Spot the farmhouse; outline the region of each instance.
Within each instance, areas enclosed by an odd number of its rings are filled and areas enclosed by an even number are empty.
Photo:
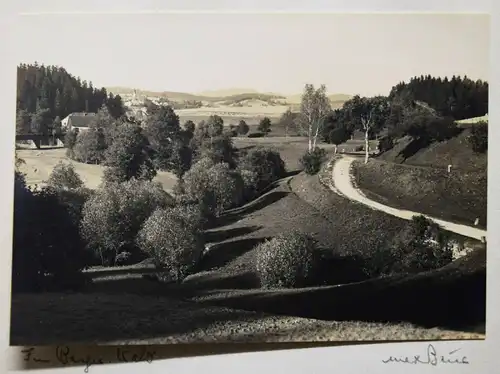
[[[80,130],[87,130],[90,124],[95,118],[96,113],[90,113],[83,112],[79,113],[71,113],[61,121],[62,128],[68,130],[76,129]]]

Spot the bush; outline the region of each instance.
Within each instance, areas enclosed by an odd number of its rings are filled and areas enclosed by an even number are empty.
[[[68,150],[73,150],[77,140],[78,132],[77,130],[69,130],[65,135],[64,145]]]
[[[249,126],[248,125],[244,120],[240,120],[237,127],[237,133],[240,135],[245,135],[247,134],[249,130]]]
[[[46,188],[33,193],[22,184],[22,179],[15,178],[14,207],[14,228],[12,270],[12,292],[35,292],[45,290],[51,277],[60,288],[72,288],[80,286],[83,279],[80,272],[86,265],[86,261],[83,242],[81,241],[77,225],[64,205],[60,202],[54,189]]]
[[[269,133],[271,130],[271,121],[268,117],[264,117],[259,123],[258,130],[259,131],[265,134]]]
[[[384,136],[379,140],[378,147],[379,152],[385,152],[393,148],[394,146],[394,139],[390,136]]]
[[[297,232],[293,232],[288,234],[281,234],[274,238],[258,245],[256,249],[257,263],[257,269],[261,282],[262,288],[294,288],[303,287],[309,285],[314,269],[314,261],[316,254],[316,244],[310,236]]]
[[[147,181],[141,181],[133,179],[126,182],[110,184],[102,187],[93,194],[84,205],[82,213],[81,232],[87,243],[87,248],[95,253],[103,265],[114,265],[118,255],[122,252],[131,252],[139,261],[140,257],[136,245],[136,236],[144,222],[156,209],[174,205],[174,200],[162,188],[160,184]]]
[[[258,173],[254,171],[245,169],[238,169],[242,179],[244,188],[243,195],[243,200],[248,201],[255,197],[258,193],[259,177]]]
[[[388,247],[377,252],[371,260],[372,270],[374,269],[378,273],[385,275],[417,273],[440,268],[452,262],[453,258],[453,246],[448,234],[438,225],[424,216],[414,216],[403,231],[395,237]]]
[[[469,143],[472,147],[473,151],[477,153],[485,153],[488,148],[488,123],[484,122],[479,122],[471,127],[471,135],[467,139]]]
[[[350,134],[345,127],[338,127],[333,129],[327,134],[326,141],[331,144],[337,145],[337,146],[343,143],[350,138]]]
[[[326,160],[326,153],[324,149],[320,148],[315,148],[312,152],[308,151],[301,157],[300,162],[307,174],[312,175],[316,174],[320,171],[322,163]]]
[[[245,186],[253,189],[258,192],[267,187],[271,183],[285,176],[286,172],[284,161],[281,158],[280,153],[272,149],[259,147],[251,150],[240,159],[238,167],[242,176],[245,175],[246,182]],[[255,185],[250,185],[247,183],[255,183]]]
[[[200,146],[199,158],[209,158],[215,163],[227,163],[231,168],[235,167],[237,163],[236,158],[236,150],[233,145],[231,137],[226,135],[209,138],[204,138]]]
[[[59,202],[65,206],[71,218],[79,228],[82,216],[82,210],[85,203],[92,195],[94,191],[90,189],[83,187],[79,187],[81,188],[69,189],[53,188],[58,198]]]
[[[106,171],[104,177],[107,182],[120,182],[132,179],[151,180],[156,176],[156,170],[153,164],[151,151],[148,140],[144,135],[141,127],[133,124],[125,123],[117,127],[113,135],[113,141],[106,151],[105,158],[106,160],[105,165],[113,169]]]
[[[58,189],[74,189],[79,188],[83,186],[83,182],[80,177],[76,172],[73,164],[64,164],[61,160],[54,168],[51,173],[47,182],[48,186]]]
[[[138,244],[142,250],[154,259],[155,263],[169,274],[172,279],[180,281],[192,272],[195,268],[200,259],[204,248],[200,222],[199,211],[196,207],[190,206],[177,206],[173,208],[161,209],[155,210],[151,216],[147,219],[138,235]]]
[[[228,164],[222,163],[215,164],[210,158],[204,158],[199,161],[184,175],[183,182],[183,186],[187,199],[202,205],[204,210],[207,214],[217,216],[225,210],[231,207],[238,205],[242,200],[243,188],[243,182],[238,172],[231,170]]]
[[[73,149],[73,156],[76,161],[93,164],[99,164],[103,162],[105,157],[104,153],[107,147],[103,131],[98,129],[88,129],[88,130],[80,132],[78,134],[75,145]]]
[[[259,132],[255,132],[257,133],[251,133],[246,136],[249,138],[257,138],[264,137],[266,134]]]

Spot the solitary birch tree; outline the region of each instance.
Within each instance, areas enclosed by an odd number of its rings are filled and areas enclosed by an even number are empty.
[[[369,98],[357,96],[347,102],[344,106],[355,123],[355,127],[364,132],[365,136],[365,163],[368,163],[369,151],[369,138],[370,134],[380,130],[385,123],[390,111],[389,104],[386,97],[378,96]]]
[[[332,110],[330,101],[326,93],[326,86],[322,85],[316,90],[312,84],[306,84],[304,90],[301,101],[301,114],[299,122],[302,132],[307,132],[308,140],[308,150],[310,152],[316,148],[317,139],[324,124],[326,118]]]

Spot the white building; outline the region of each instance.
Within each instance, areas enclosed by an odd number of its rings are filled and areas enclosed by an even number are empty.
[[[96,113],[88,113],[82,112],[84,113],[72,113],[68,115],[68,116],[61,120],[62,128],[66,130],[78,129],[79,131],[88,129],[91,122],[95,119]]]

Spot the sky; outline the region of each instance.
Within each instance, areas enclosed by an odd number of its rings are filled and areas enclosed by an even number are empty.
[[[69,73],[91,82],[97,87],[121,86],[156,91],[175,91],[195,93],[210,90],[241,88],[285,94],[299,94],[306,83],[325,84],[330,93],[358,94],[368,96],[380,94],[387,95],[393,85],[417,75],[449,76],[466,75],[472,79],[488,80],[490,38],[489,33],[490,21],[487,15],[459,14],[290,14],[101,14],[29,15],[21,16],[15,32],[19,62],[63,66]]]

